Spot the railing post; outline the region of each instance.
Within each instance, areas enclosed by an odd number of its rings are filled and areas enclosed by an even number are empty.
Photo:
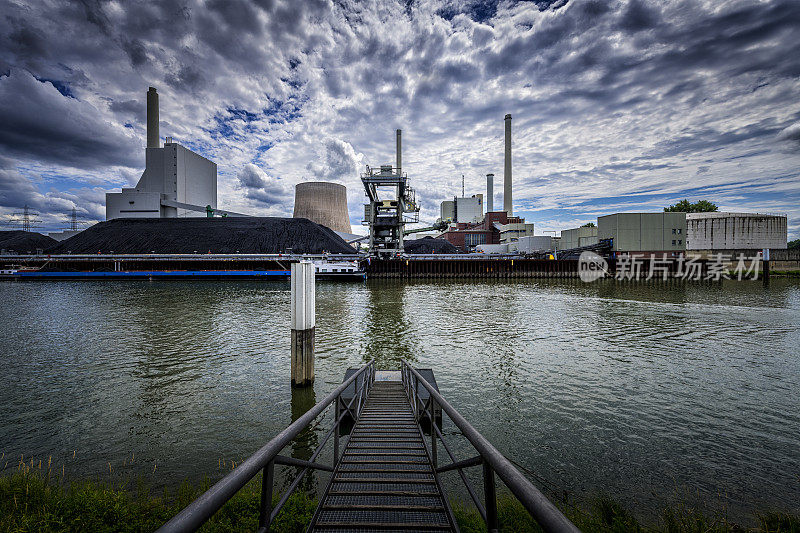
[[[263,470],[259,522],[259,528],[269,532],[270,523],[270,519],[272,511],[272,499],[274,475],[274,460],[267,463]]]
[[[419,420],[417,407],[418,401],[417,392],[418,394],[418,381],[415,375],[413,378],[412,392],[413,400],[413,406],[414,416],[415,420]]]
[[[431,453],[434,470],[438,465],[437,444],[436,440],[435,419],[435,407],[434,400],[431,395],[429,404],[430,408],[431,438]]]
[[[483,465],[484,491],[487,526],[489,533],[495,533],[499,530],[499,526],[497,510],[496,487],[495,488],[494,472],[490,465],[485,461]]]
[[[334,417],[334,438],[333,463],[334,469],[338,463],[339,457],[339,447],[340,443],[339,434],[339,417],[340,413],[339,410],[340,396],[337,396],[335,400]]]

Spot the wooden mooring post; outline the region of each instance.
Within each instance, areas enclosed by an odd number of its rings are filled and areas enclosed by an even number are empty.
[[[314,378],[315,314],[315,265],[310,261],[304,260],[291,265],[291,381],[293,386],[305,386],[313,384]]]

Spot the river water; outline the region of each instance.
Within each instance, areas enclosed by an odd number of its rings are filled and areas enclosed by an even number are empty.
[[[418,367],[433,367],[442,394],[507,456],[517,462],[548,495],[575,500],[606,493],[646,516],[656,516],[661,507],[684,501],[746,521],[755,509],[800,510],[800,282],[774,278],[767,289],[759,282],[675,285],[539,280],[485,282],[412,282],[318,283],[316,380],[313,389],[292,391],[289,382],[289,284],[285,282],[122,281],[114,282],[0,282],[3,384],[0,390],[0,450],[9,469],[21,460],[51,459],[69,477],[137,475],[156,485],[176,486],[183,479],[219,478],[232,464],[245,458],[341,382],[345,369],[375,358],[379,368],[398,368],[403,357]],[[295,443],[291,452],[302,457],[319,439],[328,417]],[[444,425],[449,440],[459,441],[451,425]],[[466,445],[456,445],[462,458],[469,457]],[[445,478],[455,488],[457,476]]]

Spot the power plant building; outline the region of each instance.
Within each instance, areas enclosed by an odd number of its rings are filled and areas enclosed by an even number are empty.
[[[451,220],[455,222],[440,236],[465,251],[472,251],[477,249],[488,250],[499,250],[503,247],[485,246],[480,245],[504,245],[508,247],[523,237],[533,236],[535,226],[531,223],[526,223],[523,218],[513,216],[512,185],[512,167],[511,114],[504,116],[504,203],[502,211],[493,211],[493,196],[494,174],[487,174],[487,203],[489,207],[484,216],[481,205],[480,213],[482,218],[470,220],[473,211],[462,214],[459,202],[471,200],[467,198],[456,198],[452,201],[443,202],[441,208],[442,220]],[[482,202],[482,195],[476,195],[471,198]],[[452,218],[448,217],[452,211]]]
[[[455,207],[455,200],[445,200],[440,205],[440,220],[446,222],[456,222]]]
[[[686,213],[687,228],[686,243],[687,250],[760,250],[765,248],[774,249],[787,249],[787,217],[783,215],[775,215],[748,213],[707,212],[705,213]]]
[[[523,236],[516,242],[509,245],[509,252],[528,253],[553,251],[557,249],[557,244],[558,238],[550,236]]]
[[[455,197],[451,200],[443,201],[440,206],[440,220],[445,222],[466,223],[477,223],[481,221],[484,215],[483,208],[483,194],[477,194],[470,197]]]
[[[506,224],[498,224],[497,226],[500,236],[500,242],[506,244],[518,241],[520,238],[534,235],[534,223],[525,223],[524,219],[519,219],[519,222],[510,222]],[[519,217],[511,217],[515,219]]]
[[[160,146],[158,118],[158,96],[155,88],[151,87],[147,94],[147,132],[146,167],[135,188],[123,188],[121,193],[106,193],[106,220],[118,218],[169,218],[189,216],[204,216],[197,213],[207,213],[207,209],[216,210],[217,204],[217,167],[215,163],[174,142],[171,137],[167,137],[164,146]]]
[[[348,234],[352,233],[347,203],[347,190],[344,185],[328,182],[304,182],[296,185],[293,218],[306,218],[314,222],[327,227],[337,232]]]
[[[565,250],[594,245],[598,244],[598,228],[595,226],[582,226],[582,227],[571,229],[561,231],[561,243],[564,250]]]
[[[619,213],[598,217],[597,230],[598,240],[613,239],[613,250],[624,252],[681,252],[686,250],[686,213],[676,212],[660,212],[656,213]],[[562,241],[561,249],[566,249]]]

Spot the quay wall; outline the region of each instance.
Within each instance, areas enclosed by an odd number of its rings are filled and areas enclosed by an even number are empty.
[[[368,278],[502,278],[578,278],[578,260],[566,260],[510,259],[430,259],[411,258],[409,259],[371,260],[365,267]]]

